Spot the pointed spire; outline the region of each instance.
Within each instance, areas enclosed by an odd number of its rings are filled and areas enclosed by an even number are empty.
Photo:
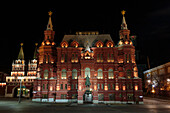
[[[53,30],[53,27],[51,18],[52,12],[50,11],[48,12],[49,16],[49,19],[47,27],[47,30]]]
[[[121,27],[122,30],[127,30],[128,29],[127,26],[125,18],[125,16],[124,16],[126,11],[122,10],[124,11],[121,11],[121,12],[123,16]]]
[[[85,51],[89,50],[87,51],[91,52],[88,41],[87,40],[87,44],[85,50]]]
[[[37,47],[38,43],[35,43],[36,48],[35,49],[33,59],[37,59]]]
[[[24,56],[23,47],[22,48],[23,44],[24,43],[21,43],[21,47],[18,57],[18,59],[23,60],[24,60]]]

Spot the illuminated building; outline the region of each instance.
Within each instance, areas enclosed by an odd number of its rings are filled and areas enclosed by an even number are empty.
[[[49,14],[49,20],[47,28],[44,32],[44,39],[39,49],[38,59],[37,78],[34,82],[33,97],[32,101],[51,102],[71,102],[75,101],[79,104],[82,104],[86,102],[99,103],[138,103],[142,104],[143,102],[142,80],[138,76],[138,71],[135,59],[135,48],[130,38],[130,30],[128,30],[124,15],[126,13],[122,10],[123,18],[121,28],[119,32],[120,40],[117,46],[114,42],[109,34],[99,34],[99,32],[78,32],[74,35],[65,35],[62,41],[58,47],[56,47],[54,40],[55,31],[53,31],[53,27],[51,19],[51,11]],[[85,85],[86,81],[89,85]],[[86,80],[89,76],[89,81]]]
[[[156,67],[145,71],[142,73],[144,73],[144,77],[145,87],[147,91],[146,93],[149,95],[151,95],[151,93],[155,93],[155,95],[166,97],[169,96],[170,98],[170,62],[166,63],[162,65]]]
[[[0,72],[0,96],[4,96],[5,95],[6,81],[6,76],[7,76],[9,75],[3,72]]]
[[[36,57],[37,53],[37,47],[36,48],[34,54],[33,58],[30,62],[29,60],[28,67],[28,71],[26,68],[24,57],[23,46],[22,48],[23,44],[22,42],[21,44],[21,48],[19,53],[18,58],[17,60],[13,61],[12,66],[11,76],[6,76],[6,82],[5,97],[17,97],[19,96],[20,88],[20,81],[22,85],[21,89],[22,91],[21,90],[22,97],[30,97],[32,96],[33,84],[35,77],[36,79],[37,73],[36,75],[37,65],[37,61]],[[37,46],[37,43],[36,45]]]

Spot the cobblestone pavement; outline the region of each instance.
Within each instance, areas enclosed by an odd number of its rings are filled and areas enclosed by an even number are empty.
[[[66,104],[45,103],[39,103],[33,102],[29,100],[25,99],[22,100],[21,103],[18,103],[17,99],[11,99],[13,100],[7,99],[0,99],[0,113],[57,113],[55,112],[60,113],[152,113],[170,113],[170,105],[163,103],[161,105],[153,104],[135,105],[113,105],[97,104],[99,105],[92,104],[88,104],[78,105],[75,103],[70,105]],[[144,103],[148,101],[150,101],[150,99],[147,100],[145,97],[144,101],[145,99]],[[158,99],[156,102],[159,101]],[[152,99],[151,101],[153,101]]]

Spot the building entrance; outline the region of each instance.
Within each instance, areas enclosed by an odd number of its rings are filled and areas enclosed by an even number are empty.
[[[84,94],[84,103],[92,103],[92,98],[93,100],[92,96],[93,98],[92,93],[92,92],[88,90],[86,90]]]

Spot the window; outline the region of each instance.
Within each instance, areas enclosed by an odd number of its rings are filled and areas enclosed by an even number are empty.
[[[48,64],[50,61],[50,56],[48,54]]]
[[[76,84],[75,88],[76,86],[76,89],[78,89],[78,85]]]
[[[127,78],[131,78],[131,70],[129,68],[126,72],[127,76]]]
[[[60,89],[63,89],[63,84],[61,84]]]
[[[61,99],[66,99],[67,98],[67,94],[61,94]]]
[[[66,79],[66,76],[67,72],[64,68],[62,71],[62,74],[61,79]]]
[[[74,84],[71,84],[71,89],[74,89]]]
[[[110,91],[111,87],[110,89],[110,84],[108,84],[108,88]]]
[[[48,79],[48,70],[46,70],[48,69],[44,70],[44,79]]]
[[[115,84],[112,84],[112,88],[114,91],[115,87]]]
[[[110,54],[108,53],[107,63],[108,62],[110,62]]]
[[[104,89],[104,84],[101,84],[101,89]]]
[[[61,63],[65,62],[64,61],[64,54],[62,54],[61,57]]]
[[[103,54],[101,54],[101,62],[103,62]]]
[[[67,91],[67,84],[65,84],[65,88]]]
[[[44,99],[48,98],[48,95],[47,94],[42,94],[42,98],[46,98]]]
[[[103,101],[104,99],[104,94],[98,94],[98,99],[99,101]]]
[[[110,101],[115,100],[115,94],[109,94],[109,99]]]
[[[98,53],[97,56],[97,62],[100,62],[99,55]]]
[[[125,62],[127,62],[127,54],[125,54]]]
[[[102,69],[98,69],[98,77],[96,78],[100,79],[103,79],[103,73]]]
[[[72,71],[72,79],[77,79],[77,71],[78,70],[74,69]]]
[[[100,84],[98,84],[98,89],[100,89]]]
[[[90,68],[85,68],[85,79],[87,76],[87,74],[90,79]]]
[[[45,85],[43,83],[43,91],[45,89]]]
[[[46,88],[48,91],[48,85],[47,83]]]
[[[65,62],[67,62],[67,54],[65,54]]]
[[[108,74],[108,78],[110,79],[114,79],[113,69],[109,69]]]
[[[129,100],[133,100],[133,94],[127,94],[127,99]]]
[[[44,61],[46,64],[46,55],[44,55]]]

